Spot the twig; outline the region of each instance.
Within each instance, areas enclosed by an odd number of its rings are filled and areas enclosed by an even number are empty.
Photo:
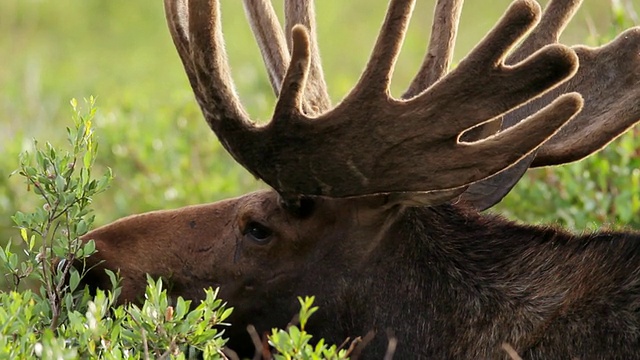
[[[386,353],[384,357],[384,360],[392,360],[394,356],[396,350],[397,344],[397,339],[394,334],[392,330],[388,330],[387,332],[388,340],[388,344]]]
[[[511,345],[507,343],[503,343],[501,346],[503,350],[507,353],[512,360],[522,360],[522,359],[516,351]]]
[[[226,359],[231,360],[240,360],[240,359],[236,352],[231,349],[227,347],[223,347],[221,355]]]
[[[130,317],[136,325],[140,328],[141,332],[144,354],[144,359],[146,360],[150,360],[148,343],[145,330],[142,326],[141,324],[129,310],[125,308],[124,310]]]
[[[264,358],[264,352],[265,350],[261,339],[255,328],[252,324],[249,324],[246,329],[249,334],[254,346],[255,350],[254,357],[253,355],[253,360],[260,360]]]
[[[349,347],[346,353],[348,357],[354,350],[362,341],[362,337],[358,337],[351,341],[351,342]],[[344,348],[342,347],[347,344],[345,343],[350,340],[349,339],[348,337],[343,344],[337,349],[339,349]]]
[[[350,341],[350,338],[348,337],[343,341],[344,342],[340,344],[337,349],[340,350],[344,348]],[[355,339],[351,343],[351,347],[353,346],[353,342],[355,342],[361,338],[359,337]]]
[[[353,349],[350,349],[351,354],[350,352],[351,358],[353,360],[357,360],[360,356],[363,349],[372,341],[376,334],[375,330],[370,330],[362,339],[355,345]]]
[[[296,326],[300,324],[300,321],[299,314],[295,314],[289,322],[285,328],[287,330],[292,326]]]

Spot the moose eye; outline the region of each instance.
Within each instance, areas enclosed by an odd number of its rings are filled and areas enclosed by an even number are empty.
[[[246,226],[243,234],[248,237],[252,240],[260,244],[265,244],[269,242],[273,233],[269,228],[259,223],[255,222],[249,222]]]

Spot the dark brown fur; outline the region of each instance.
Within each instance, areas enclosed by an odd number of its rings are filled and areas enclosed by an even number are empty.
[[[167,278],[172,284],[171,296],[184,296],[197,300],[203,296],[202,287],[221,286],[221,296],[234,307],[229,347],[248,357],[255,350],[245,331],[247,324],[254,324],[260,333],[287,324],[298,310],[296,296],[315,295],[321,311],[311,319],[309,331],[336,343],[374,331],[378,334],[364,350],[364,358],[382,359],[387,347],[387,331],[393,332],[398,340],[396,359],[505,358],[502,343],[510,343],[521,356],[532,359],[589,358],[640,358],[640,236],[634,233],[604,232],[576,237],[561,229],[520,225],[493,215],[482,215],[455,205],[418,208],[380,206],[384,199],[377,197],[366,200],[317,200],[307,217],[301,218],[282,208],[275,192],[259,192],[213,204],[129,217],[90,233],[87,238],[95,238],[99,252],[92,261],[105,260],[104,267],[120,270],[124,278],[123,298],[133,300],[143,294],[146,273]],[[269,244],[259,245],[242,231],[250,222],[257,222],[274,231]],[[107,280],[97,269],[88,281],[95,286],[106,286]]]

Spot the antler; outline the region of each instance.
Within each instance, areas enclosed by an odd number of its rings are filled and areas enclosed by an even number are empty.
[[[268,71],[271,84],[276,94],[279,95],[283,78],[290,61],[290,55],[286,47],[291,51],[292,47],[291,38],[287,38],[287,46],[284,45],[285,41],[271,3],[265,0],[244,0],[244,9],[262,53],[263,59]],[[305,93],[302,106],[305,114],[311,115],[323,112],[330,108],[331,104],[323,74],[316,37],[316,30],[313,0],[285,0],[285,34],[291,34],[294,25],[301,24],[309,30],[310,46],[310,69],[304,93]]]
[[[507,63],[513,64],[524,59],[537,51],[550,44],[556,44],[562,32],[581,4],[581,0],[552,0],[548,5],[543,14],[540,22],[526,39],[507,59]],[[481,210],[491,207],[502,199],[513,187],[528,169],[537,154],[533,152],[508,169],[493,176],[471,185],[462,195],[461,199]],[[480,139],[492,135],[500,130],[513,126],[548,104],[560,94],[568,91],[565,87],[561,86],[542,97],[522,106],[495,120],[482,126],[474,133],[469,133],[469,137]],[[584,109],[579,115],[584,114]]]
[[[435,7],[431,35],[428,48],[419,72],[414,78],[407,91],[403,94],[402,98],[405,99],[412,97],[422,92],[441,78],[447,73],[453,57],[453,53],[461,11],[462,10],[463,0],[438,0]]]
[[[560,93],[573,91],[578,92],[585,98],[584,109],[575,117],[557,134],[544,144],[537,152],[530,155],[511,168],[492,177],[472,185],[461,197],[481,210],[492,206],[505,196],[530,166],[557,165],[581,159],[599,150],[628,129],[640,120],[640,56],[640,28],[634,28],[625,32],[612,42],[602,47],[592,48],[577,46],[573,48],[579,59],[580,66],[576,74],[569,81],[537,100],[505,116],[502,127],[507,128],[519,122],[523,115],[530,114],[549,103]],[[562,31],[581,3],[581,0],[552,0],[545,11],[540,24],[523,45],[508,60],[516,61],[548,43],[556,43]]]
[[[567,126],[549,140],[538,152],[532,165],[537,166],[557,165],[581,159],[599,150],[637,123],[640,119],[640,26],[626,31],[609,44],[596,48],[577,46],[574,49],[580,60],[580,68],[574,77],[563,87],[568,91],[576,91],[581,93],[586,101],[584,110],[569,122]]]
[[[287,51],[285,38],[280,28],[276,14],[269,0],[244,0],[243,4],[246,15],[261,52],[266,67],[270,82],[276,95],[279,95],[283,79],[290,60],[290,55]]]
[[[294,26],[292,32],[293,51],[272,120],[267,126],[257,127],[251,122],[234,92],[225,56],[217,0],[189,0],[187,12],[185,0],[165,0],[169,27],[207,122],[237,161],[285,196],[301,194],[341,197],[384,193],[437,191],[462,187],[505,169],[541,145],[580,110],[583,102],[577,93],[563,94],[550,105],[519,124],[486,139],[471,143],[459,142],[461,133],[486,122],[542,94],[574,74],[577,64],[574,52],[561,45],[549,45],[513,67],[504,65],[506,54],[534,24],[540,12],[536,3],[524,0],[516,1],[496,26],[456,69],[420,94],[406,101],[390,98],[388,88],[392,71],[414,3],[410,0],[392,0],[384,23],[370,59],[357,85],[337,107],[315,118],[305,115],[302,106],[311,59],[311,41],[305,26]]]

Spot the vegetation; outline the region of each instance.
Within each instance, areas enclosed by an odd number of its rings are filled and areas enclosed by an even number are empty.
[[[164,24],[162,8],[158,2],[132,2],[123,0],[51,1],[4,0],[0,7],[0,52],[4,55],[0,75],[0,202],[0,265],[5,276],[0,281],[0,357],[48,357],[71,358],[91,356],[144,358],[166,354],[177,358],[194,356],[196,349],[212,357],[221,355],[223,322],[230,312],[210,289],[204,302],[190,311],[186,300],[170,304],[160,281],[150,280],[144,307],[119,307],[109,312],[118,292],[90,294],[79,286],[82,273],[70,265],[81,261],[95,250],[92,243],[81,244],[77,238],[93,227],[133,213],[218,200],[262,187],[225,154],[202,120]],[[640,160],[635,129],[595,156],[566,167],[532,170],[494,211],[531,223],[557,224],[580,230],[602,227],[640,227]],[[343,96],[355,82],[373,43],[386,1],[357,0],[351,1],[319,1],[320,42],[329,85],[335,100]],[[242,20],[240,1],[223,1],[224,24],[236,85],[252,116],[267,120],[275,102],[247,26]],[[590,2],[567,31],[566,42],[600,43],[632,24],[625,10],[602,2]],[[309,299],[301,299],[300,327],[291,327],[286,331],[274,330],[270,341],[286,358],[345,357],[347,352],[322,344],[309,346],[310,335],[304,332],[304,320],[314,312]],[[501,0],[490,4],[469,2],[456,56],[459,60],[494,22],[509,1]],[[414,22],[394,78],[393,91],[399,94],[421,61],[429,22]],[[91,105],[85,115],[74,105],[75,126],[68,120],[67,99],[98,93],[101,107],[97,113]],[[431,2],[417,7],[416,17],[430,13]],[[57,150],[65,141],[65,129],[72,151]],[[46,139],[51,143],[40,148],[31,138]],[[95,157],[97,149],[93,127],[99,136],[100,158]],[[349,36],[334,36],[348,30],[343,19],[349,19]],[[21,176],[9,176],[18,167]],[[107,193],[94,197],[112,184]],[[370,12],[359,11],[365,3]],[[92,173],[105,174],[94,180]],[[18,156],[26,150],[31,156]]]
[[[79,237],[85,234],[92,225],[94,218],[89,207],[95,195],[105,191],[111,179],[110,170],[98,178],[93,178],[92,169],[98,145],[94,139],[92,124],[94,113],[94,100],[90,98],[88,114],[82,115],[73,100],[75,126],[67,129],[68,141],[72,150],[67,152],[55,149],[50,143],[40,146],[35,142],[33,153],[24,153],[21,157],[18,173],[44,204],[27,213],[17,212],[13,219],[20,231],[25,258],[21,259],[15,252],[11,242],[0,250],[0,264],[5,275],[11,282],[11,291],[0,292],[0,323],[0,358],[26,358],[35,356],[45,358],[133,358],[168,357],[183,358],[197,349],[207,358],[221,357],[224,341],[218,328],[231,313],[231,309],[225,309],[213,290],[208,289],[205,300],[189,313],[190,302],[180,298],[170,305],[161,280],[150,279],[142,309],[132,304],[113,308],[119,293],[117,274],[109,273],[114,290],[107,293],[100,290],[92,297],[88,288],[79,285],[86,271],[84,260],[95,252],[94,241],[82,242]]]

